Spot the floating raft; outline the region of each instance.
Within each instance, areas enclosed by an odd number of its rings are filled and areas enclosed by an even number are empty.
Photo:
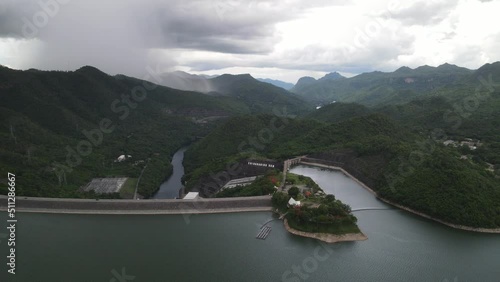
[[[269,226],[265,226],[263,227],[262,227],[260,231],[257,235],[256,238],[258,239],[265,240],[269,234],[271,230],[271,227]]]

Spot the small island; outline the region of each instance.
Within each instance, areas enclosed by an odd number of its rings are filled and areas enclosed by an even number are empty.
[[[328,243],[332,243],[346,241],[360,241],[368,239],[360,230],[356,223],[357,219],[352,213],[349,205],[347,205],[336,199],[334,195],[326,195],[323,191],[311,178],[299,175],[288,173],[285,188],[281,191],[275,192],[272,198],[273,207],[280,215],[284,220],[285,227],[290,233],[301,236],[317,239]]]
[[[286,174],[285,183],[281,183],[282,172],[272,168],[260,177],[236,179],[234,187],[223,188],[215,196],[216,198],[245,197],[268,195],[272,195],[273,210],[280,215],[280,219],[283,219],[286,230],[295,235],[317,239],[329,243],[348,241],[360,241],[368,239],[360,230],[357,224],[357,219],[352,213],[350,206],[341,202],[332,195],[328,195],[310,178],[302,175],[298,175],[288,172]]]

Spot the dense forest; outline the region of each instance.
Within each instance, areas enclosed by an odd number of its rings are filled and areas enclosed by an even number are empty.
[[[211,96],[193,92],[176,90],[125,76],[110,76],[92,67],[84,67],[74,72],[17,71],[0,66],[0,167],[2,171],[15,173],[18,180],[17,195],[55,197],[88,197],[90,194],[80,193],[78,189],[95,177],[120,176],[138,178],[143,168],[147,164],[139,185],[139,194],[145,197],[151,196],[171,171],[170,158],[176,150],[208,134],[217,123],[231,115],[258,113],[260,108],[255,108],[251,99],[225,96]],[[298,110],[297,98],[290,99],[282,93],[275,93],[276,105]],[[6,194],[7,184],[1,176],[0,193]],[[132,156],[124,162],[115,162],[120,155]],[[273,107],[272,101],[267,101],[267,107]]]
[[[221,198],[234,197],[243,197],[254,196],[271,195],[276,191],[276,187],[280,185],[279,181],[281,174],[279,171],[271,170],[263,176],[257,178],[254,182],[246,186],[239,186],[229,189],[225,189],[217,193],[215,197]]]
[[[216,129],[189,150],[186,155],[186,164],[190,173],[186,176],[189,184],[195,182],[197,176],[211,169],[215,172],[224,169],[224,162],[249,156],[263,156],[280,160],[299,155],[312,155],[321,156],[326,159],[341,155],[349,156],[342,161],[346,169],[371,186],[384,198],[400,203],[417,210],[453,223],[477,227],[500,227],[500,179],[495,177],[483,164],[472,159],[461,159],[462,153],[459,149],[446,146],[424,134],[419,134],[383,114],[371,114],[335,123],[292,119],[273,137],[272,142],[262,142],[257,136],[271,124],[274,116],[248,116],[231,119]],[[239,152],[240,145],[255,136],[262,144]],[[195,163],[204,164],[196,168]]]
[[[325,195],[323,192],[313,180],[307,177],[301,177],[308,186],[303,192],[294,186],[288,189],[288,193],[282,192],[278,192],[274,193],[272,199],[273,207],[286,217],[289,225],[293,228],[297,230],[314,233],[324,233],[337,234],[358,233],[360,231],[356,223],[357,219],[352,213],[349,205],[347,205],[336,199],[334,195]],[[296,206],[292,206],[287,203],[291,197],[300,201],[300,205]],[[322,193],[313,193],[316,189]]]
[[[316,98],[297,95],[256,80],[249,75],[233,76],[227,75],[212,79],[218,92],[206,94],[177,90],[126,76],[110,76],[92,67],[85,67],[73,72],[17,71],[0,66],[0,169],[17,174],[19,195],[54,197],[105,197],[91,193],[83,193],[78,189],[96,177],[123,176],[135,180],[144,171],[139,186],[139,194],[146,198],[153,195],[163,180],[171,173],[170,160],[174,152],[183,146],[191,145],[185,156],[186,174],[183,181],[189,191],[204,179],[227,169],[229,164],[248,159],[274,160],[279,162],[291,157],[304,155],[336,162],[375,190],[382,197],[449,222],[477,227],[500,227],[500,221],[500,126],[500,94],[496,80],[500,73],[500,63],[486,65],[476,71],[445,65],[437,68],[425,67],[414,69],[402,68],[393,73],[369,73],[349,79],[329,76],[303,87],[329,85],[342,92],[338,102],[332,103],[328,88],[324,88],[328,102],[315,112],[309,102],[303,102],[302,98],[314,103]],[[270,178],[264,176],[254,185],[221,192],[218,196],[265,194],[272,192]],[[0,194],[6,194],[6,180],[0,178]],[[132,156],[121,163],[116,161],[119,155]]]

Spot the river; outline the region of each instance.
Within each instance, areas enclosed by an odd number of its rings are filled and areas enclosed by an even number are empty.
[[[172,158],[171,163],[173,167],[173,171],[171,176],[162,184],[157,192],[153,198],[156,199],[174,199],[179,197],[179,191],[183,186],[181,181],[184,174],[184,169],[183,162],[184,154],[187,148],[182,148],[176,152]]]
[[[261,225],[274,216],[269,212],[183,216],[179,215],[138,216],[98,215],[67,215],[18,213],[17,234],[17,275],[6,276],[6,237],[0,237],[0,263],[3,267],[0,273],[0,281],[116,281],[175,281],[253,281],[431,281],[441,282],[484,281],[500,281],[500,236],[456,230],[400,210],[355,211],[361,230],[370,238],[366,241],[323,245],[313,239],[298,237],[286,232],[281,221],[271,221],[272,231],[266,240],[254,239]],[[312,177],[323,189],[350,205],[353,209],[371,207],[389,207],[342,173],[315,168],[299,166],[290,171]]]

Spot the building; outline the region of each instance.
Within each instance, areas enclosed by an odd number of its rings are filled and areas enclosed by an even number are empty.
[[[225,184],[221,190],[233,188],[240,186],[246,186],[252,184],[257,178],[257,176],[252,176],[254,177],[248,177],[244,178],[234,179]]]
[[[442,143],[446,146],[452,145],[453,147],[457,147],[457,142],[452,140],[447,140]]]
[[[119,193],[128,178],[123,177],[121,178],[95,178],[90,181],[87,185],[81,188],[81,192],[82,191],[86,192],[93,191],[97,194],[102,194]]]
[[[291,197],[288,202],[288,206],[293,207],[300,207],[301,203],[300,201],[297,201]]]
[[[200,198],[198,192],[189,192],[189,193],[185,195],[183,199],[186,200],[195,200]]]
[[[129,158],[133,158],[132,157],[131,155],[121,155],[114,161],[117,162],[122,162]]]

